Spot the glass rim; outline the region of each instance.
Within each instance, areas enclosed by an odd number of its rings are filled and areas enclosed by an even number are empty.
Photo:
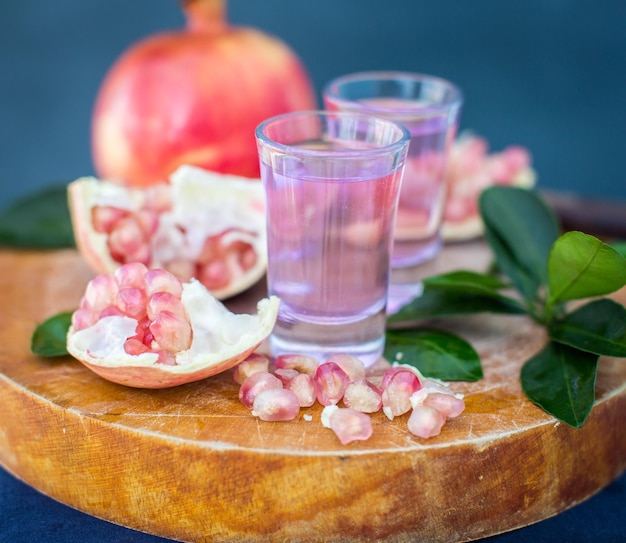
[[[320,157],[329,154],[329,150],[305,148],[278,142],[265,134],[266,127],[274,123],[283,121],[293,118],[311,116],[321,118],[342,117],[360,119],[369,123],[373,122],[380,125],[387,125],[398,131],[398,138],[391,143],[367,149],[346,149],[332,150],[332,158],[348,158],[381,155],[398,152],[409,145],[411,138],[409,130],[401,124],[372,114],[348,111],[310,110],[303,110],[276,115],[261,122],[255,129],[255,135],[257,142],[276,151],[296,156]]]
[[[371,81],[386,82],[400,82],[405,81],[413,83],[427,83],[440,86],[451,91],[449,96],[444,101],[437,103],[429,103],[419,107],[409,107],[405,108],[380,106],[367,104],[367,110],[373,113],[390,114],[413,114],[421,112],[437,112],[446,111],[456,106],[460,108],[464,100],[463,92],[458,85],[442,77],[418,72],[384,70],[382,71],[362,71],[339,76],[329,81],[322,89],[322,95],[347,106],[355,102],[355,100],[346,99],[338,95],[337,90],[339,86],[352,83]]]

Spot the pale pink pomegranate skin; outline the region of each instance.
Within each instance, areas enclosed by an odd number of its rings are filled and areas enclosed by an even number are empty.
[[[282,113],[316,108],[316,96],[309,77],[299,58],[282,42],[253,29],[230,27],[224,20],[224,0],[189,0],[182,3],[187,19],[187,28],[180,31],[162,33],[147,38],[130,47],[113,65],[103,81],[96,100],[92,121],[92,153],[97,177],[118,181],[133,186],[146,186],[167,180],[169,174],[182,164],[195,165],[209,170],[252,178],[259,178],[259,163],[253,129],[263,120]]]

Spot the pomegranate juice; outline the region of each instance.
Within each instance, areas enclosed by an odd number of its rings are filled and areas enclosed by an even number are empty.
[[[352,164],[344,178],[337,175],[341,166],[330,160],[315,171],[296,168],[292,175],[278,174],[264,162],[260,163],[267,195],[269,267],[268,272],[269,293],[278,296],[282,301],[277,322],[270,340],[273,354],[301,352],[317,355],[319,359],[335,352],[346,352],[360,357],[366,365],[371,365],[381,356],[384,342],[385,314],[393,228],[402,168],[402,163],[392,172],[382,176],[371,163],[364,160],[361,168],[356,170]]]

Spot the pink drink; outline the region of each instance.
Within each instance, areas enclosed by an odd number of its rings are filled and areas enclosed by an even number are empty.
[[[396,72],[364,72],[340,77],[328,84],[324,90],[324,103],[329,110],[357,112],[379,116],[403,125],[412,133],[401,191],[395,233],[392,260],[393,269],[412,268],[430,260],[438,254],[441,246],[440,232],[446,196],[445,178],[448,151],[454,139],[462,100],[461,92],[453,85],[442,79],[427,75]]]
[[[348,179],[323,179],[303,172],[296,177],[279,176],[266,165],[262,164],[270,223],[268,230],[268,245],[270,264],[268,271],[269,294],[276,295],[282,300],[279,318],[271,339],[274,351],[291,352],[309,350],[311,343],[318,345],[323,355],[347,350],[371,363],[380,356],[382,345],[380,330],[384,328],[391,248],[390,243],[394,217],[393,211],[400,181],[400,169],[393,174],[381,178],[369,176],[366,165],[359,177]],[[289,199],[280,194],[289,191]]]
[[[271,354],[298,353],[313,355],[321,361],[333,353],[345,353],[360,357],[367,366],[379,359],[383,352],[393,230],[401,180],[409,139],[406,129],[382,119],[355,114],[332,114],[324,112],[302,112],[268,120],[257,128],[262,181],[266,190],[268,231],[268,292],[282,299],[278,319],[270,338]]]

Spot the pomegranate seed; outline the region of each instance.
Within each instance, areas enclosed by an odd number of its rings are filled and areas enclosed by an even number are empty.
[[[340,408],[335,405],[331,405],[324,408],[322,415],[322,424],[326,427],[332,429],[343,445],[345,445],[357,440],[367,440],[372,435],[373,431],[370,417],[366,414],[350,408]]]
[[[107,307],[115,304],[117,293],[119,288],[117,283],[113,277],[109,275],[98,275],[88,282],[83,300],[84,302],[84,307],[96,312],[100,312]]]
[[[102,310],[98,315],[98,319],[101,319],[105,317],[112,316],[124,316],[124,313],[119,307],[115,306],[109,306]]]
[[[110,233],[107,241],[108,247],[112,257],[116,260],[121,262],[126,261],[129,254],[134,254],[145,242],[145,235],[135,217],[133,216],[128,216],[117,222]]]
[[[146,237],[152,236],[156,231],[159,225],[159,216],[154,210],[143,209],[138,211],[136,215],[136,219],[139,226]]]
[[[175,355],[173,352],[165,350],[158,350],[158,358],[156,363],[160,364],[173,366],[177,365]]]
[[[296,369],[291,369],[277,368],[279,369],[275,369],[274,373],[281,381],[285,385],[292,379],[296,377],[296,376],[300,374]]]
[[[427,388],[422,388],[414,393],[411,397],[411,403],[414,408],[420,405],[424,405],[432,407],[439,411],[447,418],[453,418],[459,415],[465,409],[465,404],[461,396],[454,395],[449,389],[442,392],[434,391]]]
[[[150,351],[149,347],[145,345],[142,341],[138,339],[133,337],[134,338],[129,338],[125,341],[124,346],[124,350],[127,354],[132,355],[139,355]]]
[[[116,302],[116,306],[125,314],[138,320],[142,319],[146,314],[146,295],[144,290],[136,288],[121,288],[118,292]]]
[[[179,298],[182,294],[182,283],[177,277],[167,271],[160,269],[151,269],[146,273],[144,278],[146,286],[146,291],[149,296],[157,292],[167,292]]]
[[[243,361],[235,367],[233,376],[235,381],[236,382],[241,385],[247,377],[256,373],[269,371],[269,358],[259,353],[252,353]]]
[[[180,298],[168,292],[157,292],[151,296],[147,303],[146,309],[146,313],[149,319],[154,320],[161,312],[166,311],[179,318],[184,319],[186,315],[186,313]]]
[[[71,322],[72,326],[76,331],[84,329],[89,327],[95,324],[98,320],[97,315],[88,309],[77,309],[72,315]]]
[[[102,206],[98,205],[91,208],[92,221],[95,231],[101,233],[110,233],[116,224],[122,219],[129,216],[131,213],[130,211],[112,206]]]
[[[168,184],[162,183],[164,184],[151,185],[145,192],[145,197],[144,208],[157,212],[161,212],[170,210],[172,206],[170,187]]]
[[[228,285],[231,279],[231,273],[226,261],[216,259],[209,261],[203,265],[199,266],[198,279],[211,290],[214,289],[222,288]]]
[[[257,372],[246,378],[241,385],[239,391],[239,399],[242,404],[248,408],[252,408],[255,398],[261,391],[269,389],[282,389],[283,387],[282,382],[275,376],[268,372]]]
[[[318,366],[315,375],[316,393],[318,401],[325,406],[338,403],[342,398],[347,387],[350,381],[348,375],[336,364],[332,362],[326,362]]]
[[[120,267],[113,273],[113,276],[117,282],[120,288],[124,288],[128,287],[133,288],[138,288],[142,289],[145,288],[145,277],[149,269],[143,264],[135,262],[131,262]]]
[[[278,388],[264,390],[258,393],[254,399],[252,409],[252,415],[264,421],[283,421],[292,420],[298,415],[300,408],[296,395],[290,390]]]
[[[433,407],[424,405],[418,405],[413,410],[408,420],[407,426],[410,432],[417,437],[426,438],[432,437],[438,435],[445,422],[446,418],[443,414]]]
[[[174,352],[184,351],[190,348],[192,340],[192,333],[191,326],[188,321],[167,311],[161,311],[152,322],[149,328],[154,337],[157,348]]]
[[[411,395],[422,387],[416,374],[409,370],[405,369],[392,368],[386,371],[383,377],[383,390],[382,395],[383,411],[390,420],[407,412],[411,409]]]
[[[352,381],[365,378],[365,367],[362,361],[356,357],[348,354],[332,354],[327,360],[327,362],[332,362],[337,364],[348,376],[351,382]]]
[[[275,369],[293,369],[299,372],[314,376],[318,366],[318,361],[313,356],[298,354],[284,354],[278,356],[275,361]]]
[[[364,379],[358,379],[350,383],[346,389],[343,398],[343,403],[348,407],[364,413],[374,413],[381,409],[382,405],[382,392],[375,385]]]
[[[304,373],[299,373],[289,381],[285,386],[285,387],[293,392],[298,399],[300,407],[310,407],[316,402],[316,391],[315,382],[312,376]]]

